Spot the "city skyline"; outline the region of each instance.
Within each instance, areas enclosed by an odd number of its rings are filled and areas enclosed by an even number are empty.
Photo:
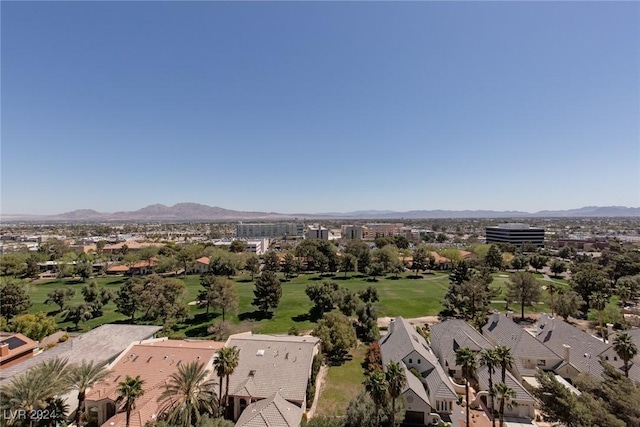
[[[292,213],[344,212],[360,210],[519,210],[529,212],[597,206],[640,207],[640,4],[636,3],[439,3],[412,3],[2,2],[2,214],[55,214],[81,209],[109,212],[135,210],[151,204],[193,202],[235,210]]]

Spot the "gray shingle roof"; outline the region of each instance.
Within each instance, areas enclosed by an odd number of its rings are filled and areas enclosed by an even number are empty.
[[[484,349],[489,349],[494,347],[479,332],[466,322],[460,319],[451,319],[431,326],[431,334],[430,338],[431,346],[443,365],[452,367],[456,365],[455,361],[456,357],[455,350],[461,347],[468,347],[475,351],[480,351]]]
[[[531,395],[509,371],[506,371],[506,376],[505,381],[506,385],[515,391],[516,397],[514,400],[521,402],[534,402],[536,401]],[[486,366],[482,366],[476,371],[476,375],[480,384],[481,384],[483,390],[488,390],[489,377],[488,373],[488,369]],[[498,368],[493,375],[493,380],[494,386],[500,382],[501,382],[500,370]]]
[[[564,356],[565,348],[565,344],[570,346],[569,355],[569,360],[572,365],[581,372],[589,374],[598,378],[602,378],[603,369],[599,362],[599,355],[606,351],[610,346],[592,335],[588,334],[560,319],[544,315],[540,318],[536,324],[538,328],[538,333],[536,337],[539,341],[559,355]]]
[[[402,392],[403,394],[409,390],[411,390],[419,397],[425,402],[429,405],[433,407],[422,383],[414,374],[410,372],[404,363],[400,361],[399,362],[403,369],[407,380]]]
[[[236,423],[236,427],[296,427],[300,426],[303,412],[301,408],[287,401],[276,392],[268,398],[253,403],[247,406],[240,416]]]
[[[515,367],[521,376],[534,376],[536,372],[536,368],[527,368],[521,363],[524,357],[539,359],[557,359],[561,358],[555,350],[543,344],[527,332],[520,326],[504,315],[495,313],[489,317],[488,323],[483,327],[483,335],[489,337],[499,345],[506,346],[512,350],[515,361]]]
[[[430,399],[439,398],[457,398],[450,380],[448,376],[438,362],[437,358],[428,345],[425,339],[405,320],[401,317],[397,317],[390,328],[390,332],[380,340],[381,353],[384,365],[390,360],[400,361],[410,354],[414,351],[421,355],[425,362],[424,367],[421,373],[427,385],[427,392]],[[426,402],[431,402],[427,398]]]
[[[246,335],[244,336],[231,336],[226,345],[230,347],[235,346],[240,350],[239,363],[231,376],[229,385],[230,395],[247,396],[265,399],[277,392],[286,400],[295,401],[301,401],[305,399],[307,382],[309,377],[315,346],[319,345],[319,339],[314,337],[277,336],[265,335]]]
[[[59,344],[53,348],[15,365],[0,370],[0,385],[9,382],[13,377],[18,376],[35,366],[45,361],[57,358],[68,358],[69,364],[79,363],[85,360],[99,363],[112,360],[124,350],[133,342],[145,340],[151,337],[162,328],[157,326],[105,324],[86,333]]]

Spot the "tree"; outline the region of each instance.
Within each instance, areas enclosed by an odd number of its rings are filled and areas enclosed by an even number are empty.
[[[454,282],[452,282],[446,295],[443,302],[444,307],[443,314],[460,318],[482,325],[486,322],[486,317],[488,313],[490,301],[496,293],[488,287],[487,279],[479,275],[474,275],[470,279],[465,281],[458,285]]]
[[[610,285],[609,279],[600,266],[592,262],[587,262],[572,266],[572,277],[570,282],[572,289],[578,293],[581,296],[585,303],[585,313],[591,308],[591,297],[594,292],[600,291],[608,293]]]
[[[509,282],[507,283],[509,298],[519,301],[521,305],[521,319],[524,319],[524,309],[525,305],[530,306],[541,298],[541,285],[535,277],[534,275],[528,272],[517,272],[510,276]]]
[[[459,285],[466,281],[470,280],[472,276],[472,272],[465,261],[461,261],[456,263],[453,268],[451,273],[449,276],[449,280],[451,284]]]
[[[235,253],[241,253],[245,251],[247,247],[247,246],[246,242],[239,240],[233,240],[230,245],[229,247],[229,251]]]
[[[215,390],[215,382],[207,379],[208,373],[204,364],[195,361],[178,366],[178,372],[172,374],[163,386],[163,391],[158,400],[161,406],[160,413],[166,417],[166,421],[175,426],[190,427],[200,420],[202,414],[208,414],[213,415],[217,410]]]
[[[346,278],[348,272],[357,270],[357,259],[354,255],[346,253],[341,257],[340,265],[340,269],[345,272],[344,273],[344,277]]]
[[[92,318],[92,312],[89,306],[85,303],[81,303],[79,304],[75,304],[67,307],[62,313],[64,317],[64,321],[71,321],[77,330],[80,322],[84,322]]]
[[[367,303],[360,305],[356,311],[358,317],[357,322],[356,333],[362,342],[367,343],[375,341],[379,339],[380,335],[377,323],[377,314],[372,302],[367,302]]]
[[[550,270],[555,276],[559,276],[567,270],[567,266],[565,262],[559,260],[555,260],[551,263]]]
[[[351,322],[347,317],[340,313],[335,312],[325,313],[322,319],[318,322],[311,335],[318,337],[322,342],[322,349],[332,362],[337,363],[342,361],[350,349],[356,345],[357,341],[356,334]]]
[[[499,248],[495,245],[491,245],[488,250],[485,256],[484,261],[487,266],[491,270],[501,270],[503,267],[503,261],[502,254]]]
[[[516,397],[515,391],[509,387],[503,382],[500,382],[496,387],[496,392],[499,403],[499,407],[500,427],[504,427],[504,413],[505,405],[511,407],[510,401]]]
[[[558,251],[558,256],[563,259],[568,259],[572,257],[572,256],[575,252],[574,248],[570,246],[562,246]]]
[[[545,266],[548,260],[547,258],[539,255],[534,255],[529,258],[529,263],[534,270],[537,272]]]
[[[224,400],[225,409],[228,405],[229,385],[229,381],[230,375],[232,375],[239,363],[240,351],[236,346],[232,347],[225,347],[219,351],[217,356],[220,360],[219,365],[221,366],[222,372],[225,377],[226,381]]]
[[[633,359],[638,353],[638,349],[635,343],[632,338],[629,334],[623,332],[619,334],[614,338],[613,345],[614,349],[618,355],[623,361],[624,365],[624,372],[626,377],[629,378],[629,361]]]
[[[376,288],[372,286],[368,286],[367,288],[358,292],[358,297],[365,303],[371,302],[374,303],[379,301],[379,298],[378,293]]]
[[[134,409],[136,400],[144,394],[144,390],[143,388],[144,382],[139,375],[133,378],[127,375],[124,381],[118,383],[118,387],[117,391],[120,401],[124,401],[124,405],[126,413],[126,427],[130,427],[130,418],[132,409]]]
[[[415,272],[416,276],[421,271],[427,270],[428,266],[428,258],[430,254],[428,250],[425,246],[418,246],[413,252],[413,258],[411,267]]]
[[[323,314],[332,310],[336,302],[339,286],[336,282],[330,280],[326,280],[321,283],[312,283],[307,285],[305,289],[306,294],[314,304],[313,310],[317,312],[320,316]]]
[[[520,270],[525,268],[528,264],[529,262],[527,258],[523,255],[516,255],[510,262],[512,268],[516,270]]]
[[[144,278],[142,285],[137,298],[139,303],[138,309],[144,313],[144,318],[151,320],[161,319],[165,325],[171,321],[186,318],[189,314],[189,309],[184,300],[187,294],[186,284],[181,280],[173,278],[166,278],[156,275],[152,275]]]
[[[495,372],[495,368],[499,365],[499,361],[498,356],[493,348],[489,349],[485,349],[480,352],[480,359],[479,357],[480,366],[486,366],[488,373],[489,391],[490,401],[490,405],[492,424],[495,427],[495,404],[494,400],[495,396],[495,391],[493,383],[493,375]]]
[[[45,337],[53,333],[58,330],[55,318],[46,316],[46,314],[42,312],[38,312],[37,314],[25,314],[14,317],[10,324],[10,330],[14,332],[20,333],[36,341],[40,341]]]
[[[336,303],[339,309],[344,315],[348,317],[352,315],[357,309],[361,301],[358,295],[355,291],[345,288],[339,288],[335,295]]]
[[[469,398],[469,382],[473,377],[475,373],[477,365],[476,360],[476,353],[467,347],[459,347],[456,351],[456,365],[461,366],[462,376],[465,381],[466,421],[466,425],[470,426],[469,411],[469,407],[470,403]]]
[[[26,286],[21,282],[12,280],[8,280],[8,281],[0,283],[0,313],[9,321],[15,316],[25,313],[32,305],[31,299],[26,290]]]
[[[103,312],[102,310],[104,306],[110,302],[115,296],[113,292],[105,287],[98,288],[96,281],[92,281],[89,285],[84,285],[81,290],[85,302],[91,311],[93,319],[102,316]]]
[[[563,292],[559,293],[558,297],[552,303],[552,310],[559,315],[563,317],[565,321],[571,316],[574,317],[578,315],[582,306],[585,304],[579,294],[572,290],[568,290]]]
[[[272,308],[276,308],[279,304],[282,293],[282,289],[280,281],[274,272],[268,271],[264,271],[261,275],[255,282],[254,299],[252,304],[265,314]]]
[[[369,345],[365,354],[363,365],[364,371],[367,372],[373,371],[375,369],[383,370],[381,351],[380,352],[380,347],[377,341],[372,341]]]
[[[301,266],[299,260],[295,258],[292,252],[286,252],[284,259],[283,270],[286,278],[290,278],[298,275]]]
[[[366,271],[367,275],[372,277],[373,281],[377,281],[376,277],[383,275],[385,271],[384,268],[383,264],[379,262],[375,262],[370,264]]]
[[[357,271],[361,273],[365,272],[369,266],[371,262],[371,252],[366,242],[354,240],[349,242],[348,242],[344,250],[344,254],[350,254],[356,257],[357,261]]]
[[[406,376],[404,371],[398,362],[390,361],[386,366],[386,379],[388,386],[388,393],[392,400],[391,423],[391,427],[397,427],[395,417],[396,401],[401,394],[406,383]]]
[[[238,295],[235,283],[228,279],[221,277],[210,275],[203,275],[201,278],[201,285],[205,288],[198,293],[199,306],[206,306],[208,316],[209,307],[221,310],[222,314],[222,320],[224,323],[226,312],[235,312],[238,307]]]
[[[88,278],[90,278],[93,273],[93,264],[87,259],[85,258],[80,261],[76,263],[74,274],[80,277],[84,283]]]
[[[26,268],[25,275],[27,278],[36,279],[38,278],[40,273],[40,269],[38,263],[38,259],[33,255],[32,255],[27,258],[26,263]]]
[[[256,274],[258,274],[260,270],[260,261],[256,254],[251,254],[246,258],[245,265],[245,269],[249,272],[251,273],[251,280],[253,281]]]
[[[276,252],[272,251],[269,251],[264,254],[264,261],[263,272],[268,272],[277,273],[280,269],[280,260]]]
[[[3,255],[0,259],[0,274],[3,276],[12,276],[16,278],[21,276],[25,273],[26,269],[26,259],[22,254],[18,253],[10,253]]]
[[[78,405],[75,416],[75,422],[76,426],[80,426],[81,416],[84,410],[84,405],[86,394],[86,390],[91,388],[105,379],[109,373],[106,367],[106,363],[94,364],[94,362],[83,360],[80,364],[71,366],[69,370],[69,382],[72,387],[78,391]]]
[[[76,293],[75,289],[71,288],[63,289],[65,288],[57,288],[47,294],[47,299],[45,300],[45,304],[49,304],[54,303],[60,307],[60,311],[62,311],[67,302],[74,298]]]
[[[380,408],[384,403],[387,397],[387,393],[388,385],[385,374],[381,371],[375,370],[365,377],[364,385],[367,392],[370,396],[375,406],[375,427],[379,426],[380,421],[379,412]]]
[[[607,337],[606,330],[604,329],[603,318],[603,312],[609,300],[610,296],[605,293],[600,291],[595,291],[591,296],[591,304],[594,309],[597,310],[598,316],[598,320],[600,333],[606,343]]]
[[[377,250],[374,254],[376,261],[382,265],[383,271],[385,273],[390,272],[394,266],[400,263],[399,258],[398,248],[394,245],[387,245]]]
[[[574,427],[583,426],[584,424],[580,422],[580,417],[576,416],[578,412],[578,398],[566,387],[559,382],[552,373],[539,370],[535,376],[540,386],[534,389],[533,393],[540,403],[540,408],[545,420],[559,422],[568,427]]]
[[[507,368],[511,367],[515,361],[512,351],[509,347],[503,346],[497,346],[494,350],[499,364],[501,367],[501,382],[504,383],[506,382],[506,374]]]
[[[219,251],[216,255],[211,257],[209,267],[209,271],[213,274],[217,276],[224,276],[229,277],[233,276],[237,273],[239,265],[238,264],[238,255],[231,253],[223,252]]]
[[[118,291],[115,299],[116,311],[117,312],[129,317],[131,322],[135,323],[135,315],[141,304],[141,300],[140,295],[144,289],[145,283],[144,279],[136,277],[129,279],[122,285]]]

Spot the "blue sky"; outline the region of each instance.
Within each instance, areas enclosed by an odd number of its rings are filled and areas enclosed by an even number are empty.
[[[598,205],[640,206],[640,4],[636,2],[423,2],[340,2],[318,3],[276,2],[1,2],[2,212],[41,214],[90,208],[105,212],[138,209],[153,203],[197,202],[231,209],[288,212],[319,212],[370,209],[514,209],[532,211]]]

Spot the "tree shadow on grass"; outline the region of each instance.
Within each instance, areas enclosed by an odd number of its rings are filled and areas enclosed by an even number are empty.
[[[332,366],[340,366],[347,362],[351,361],[353,360],[353,356],[349,354],[348,354],[344,356],[338,356],[330,357],[329,360],[329,364]]]
[[[407,279],[418,280],[424,278],[424,276],[420,274],[411,274],[406,276]]]
[[[319,277],[313,277],[308,280],[315,281],[319,281],[325,279],[321,276],[317,276]]]
[[[248,278],[246,279],[241,279],[236,281],[239,283],[250,283],[254,281]]]
[[[183,321],[182,323],[186,325],[196,325],[208,322],[215,318],[221,316],[217,313],[212,313],[210,312],[208,316],[206,313],[200,313],[196,314],[192,317]]]
[[[371,282],[376,283],[380,280],[379,279],[374,277],[370,277],[366,279],[367,282]]]
[[[309,311],[308,313],[301,314],[294,316],[290,318],[295,322],[306,322],[304,321],[316,322],[322,317],[322,313],[314,307],[312,307]]]
[[[250,320],[260,321],[261,320],[269,319],[273,318],[273,313],[271,312],[265,312],[258,310],[256,310],[252,312],[248,312],[240,313],[237,318],[241,321]]]
[[[349,280],[355,277],[356,276],[346,276],[348,277],[342,276],[336,276],[332,279],[335,280],[340,281],[344,281]]]
[[[191,329],[185,330],[184,333],[187,337],[204,337],[209,335],[208,330],[207,332],[208,326],[206,325],[202,325]]]

